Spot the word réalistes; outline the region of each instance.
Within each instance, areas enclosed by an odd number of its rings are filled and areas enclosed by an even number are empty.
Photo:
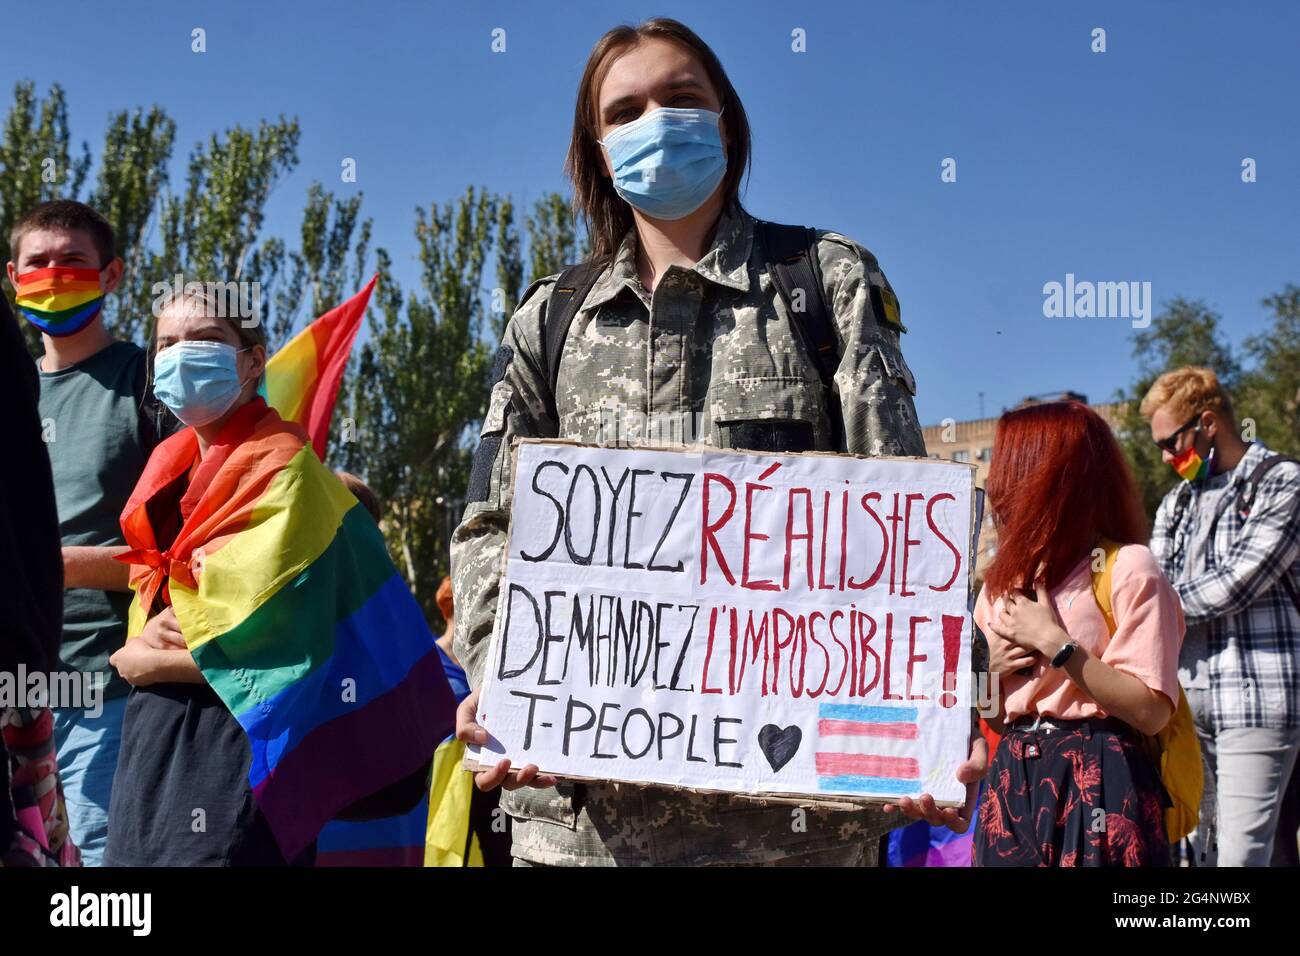
[[[532,552],[520,549],[525,562],[550,561],[562,545],[570,563],[676,573],[687,569],[682,547],[697,549],[700,583],[715,582],[754,591],[865,591],[878,586],[899,597],[916,596],[915,581],[908,577],[913,552],[936,540],[951,554],[952,568],[945,580],[927,584],[928,591],[949,591],[961,573],[963,555],[950,536],[941,531],[943,509],[956,502],[954,494],[816,489],[802,486],[778,487],[765,483],[782,465],[774,462],[752,481],[736,482],[724,474],[657,471],[631,468],[614,471],[547,459],[534,468],[530,490],[548,501],[555,517],[542,547]],[[673,533],[677,524],[699,515],[698,538]],[[654,488],[656,502],[672,501],[642,512],[649,488]],[[761,570],[759,552],[773,565]],[[693,489],[697,491],[698,507],[689,501]]]
[[[941,706],[954,706],[959,651],[967,623],[963,616],[872,614],[853,605],[830,610],[755,609],[648,601],[593,591],[576,594],[557,589],[535,595],[522,585],[510,583],[506,598],[506,614],[496,670],[498,679],[511,680],[527,675],[538,687],[558,686],[570,680],[570,666],[583,669],[588,686],[623,687],[736,696],[757,682],[759,695],[819,698],[845,694],[851,699],[878,693],[884,701],[929,700],[916,677],[929,658],[918,649],[937,628],[943,659],[928,666],[942,665]]]

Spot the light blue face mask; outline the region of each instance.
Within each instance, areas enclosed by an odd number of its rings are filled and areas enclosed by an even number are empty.
[[[630,123],[617,127],[601,143],[609,151],[615,190],[627,202],[651,218],[666,220],[681,219],[698,209],[712,194],[725,175],[726,163],[720,136],[720,113],[700,109],[658,108]]]
[[[185,425],[200,427],[218,419],[227,412],[238,398],[242,388],[237,369],[237,356],[241,351],[226,343],[211,341],[180,341],[160,351],[155,358],[154,393]]]

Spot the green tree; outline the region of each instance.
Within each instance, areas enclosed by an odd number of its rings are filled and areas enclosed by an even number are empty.
[[[1242,378],[1236,402],[1236,410],[1247,437],[1257,437],[1274,451],[1300,457],[1300,285],[1288,284],[1283,291],[1265,299],[1263,304],[1273,311],[1273,323],[1265,333],[1245,340],[1244,351],[1253,360],[1251,369]]]
[[[564,266],[574,263],[589,253],[589,243],[583,241],[580,246],[571,207],[559,193],[549,193],[535,203],[533,211],[526,219],[529,242],[530,281],[561,271]]]
[[[362,194],[346,199],[337,199],[317,182],[309,186],[301,230],[299,249],[284,256],[282,243],[272,247],[270,243],[255,252],[251,261],[253,270],[265,276],[275,288],[279,269],[287,266],[287,279],[275,291],[273,309],[269,310],[266,322],[268,338],[273,350],[283,344],[300,323],[319,316],[352,295],[369,278],[366,269],[373,222],[360,219]]]
[[[434,600],[437,586],[448,569],[450,536],[461,517],[473,449],[489,395],[492,355],[524,286],[523,258],[512,200],[472,188],[454,202],[417,211],[415,230],[421,275],[416,290],[404,292],[392,275],[389,252],[378,249],[380,283],[369,317],[369,336],[360,351],[343,413],[357,425],[357,441],[339,445],[338,454],[345,467],[364,476],[385,506],[384,530],[393,556],[432,623],[441,619]],[[527,220],[529,276],[549,275],[574,258],[576,245],[567,208],[558,195],[547,195],[537,202]],[[495,285],[485,288],[485,273],[493,267]]]
[[[149,247],[149,231],[168,181],[168,171],[175,135],[175,123],[156,105],[146,112],[141,109],[112,115],[99,153],[96,185],[87,201],[110,222],[116,234],[119,254],[124,260],[123,280],[116,293],[106,299],[104,316],[108,328],[118,338],[135,341],[147,333],[151,285],[154,278],[154,256]]]
[[[61,198],[75,198],[83,186],[91,161],[88,144],[83,143],[80,156],[74,159],[71,145],[65,94],[59,85],[53,85],[44,101],[37,97],[32,82],[20,82],[15,86],[13,103],[7,115],[0,141],[0,233],[6,241],[14,224],[30,208],[41,202]],[[28,323],[23,323],[24,335],[33,354],[41,353],[40,334]],[[12,304],[14,292],[5,282],[5,292]]]
[[[417,209],[415,231],[420,272],[418,289],[405,293],[393,276],[388,251],[378,250],[380,286],[369,320],[369,338],[362,347],[345,407],[347,416],[357,424],[356,440],[338,448],[345,467],[364,476],[385,506],[385,532],[394,558],[431,622],[439,618],[434,597],[440,579],[447,569],[450,531],[458,520],[468,476],[472,425],[482,417],[491,356],[484,279],[486,264],[505,235],[504,280],[512,285],[500,291],[504,302],[517,299],[518,279],[511,279],[509,216],[502,218],[502,201],[486,191],[471,188],[455,202]]]
[[[150,336],[159,294],[154,288],[165,289],[179,276],[181,282],[248,283],[247,290],[258,289],[260,319],[269,331],[284,331],[276,322],[273,291],[285,267],[285,243],[277,237],[260,241],[268,198],[278,183],[298,165],[298,121],[281,118],[276,124],[263,121],[255,131],[236,126],[222,133],[215,133],[191,151],[184,192],[161,197],[159,249],[150,252],[136,299],[128,304],[137,326],[115,330],[140,340]]]

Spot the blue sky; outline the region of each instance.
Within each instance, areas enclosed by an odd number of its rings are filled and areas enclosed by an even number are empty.
[[[391,249],[403,281],[414,278],[413,209],[457,197],[469,183],[512,194],[518,204],[565,187],[561,169],[578,78],[591,46],[607,27],[656,15],[678,16],[715,48],[745,104],[753,127],[754,162],[744,202],[756,215],[842,231],[875,252],[902,302],[905,354],[916,375],[921,420],[964,419],[997,412],[1026,395],[1068,388],[1105,400],[1134,376],[1127,319],[1045,319],[1042,286],[1072,273],[1082,281],[1150,281],[1156,303],[1180,295],[1202,298],[1222,314],[1233,343],[1266,327],[1261,298],[1300,278],[1300,5],[1285,3],[845,2],[591,2],[587,0],[496,2],[135,2],[62,4],[58,23],[41,28],[38,7],[21,11],[30,42],[11,39],[0,67],[0,82],[61,83],[67,91],[74,137],[98,143],[110,110],[159,103],[179,122],[174,181],[181,182],[188,149],[215,129],[288,114],[302,121],[301,165],[272,198],[268,231],[293,239],[306,188],[316,178],[342,196],[361,189],[378,243]],[[342,157],[357,159],[357,184],[338,181]],[[208,53],[191,53],[190,30],[206,29]],[[1257,160],[1258,182],[1241,183],[1244,157]],[[491,30],[506,29],[506,53],[491,53]],[[940,182],[940,163],[957,160],[957,182]],[[1091,52],[1091,30],[1105,28],[1107,52]],[[806,30],[807,53],[791,52],[793,29]]]

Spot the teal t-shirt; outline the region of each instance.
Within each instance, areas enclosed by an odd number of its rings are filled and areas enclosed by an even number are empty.
[[[146,353],[135,344],[116,342],[78,364],[52,372],[40,371],[39,410],[52,469],[63,546],[123,546],[120,516],[158,439],[159,421],[156,403],[146,396]],[[61,657],[64,668],[81,672],[102,672],[106,679],[105,698],[122,697],[130,688],[108,664],[108,657],[124,643],[131,592],[66,589]]]

